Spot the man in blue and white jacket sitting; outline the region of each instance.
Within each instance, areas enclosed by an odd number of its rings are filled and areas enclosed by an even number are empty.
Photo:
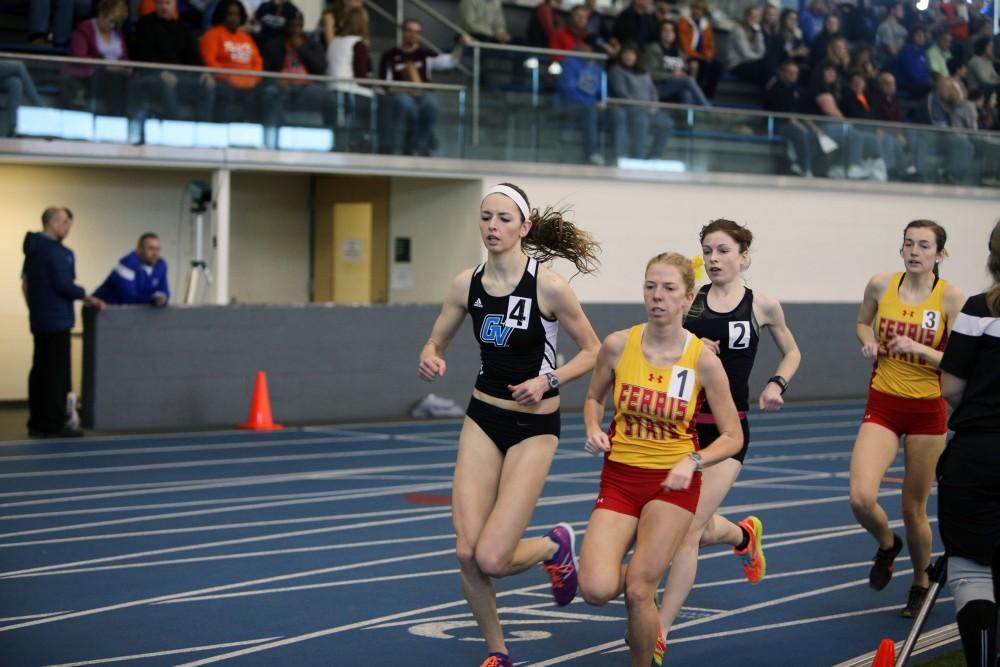
[[[101,286],[95,291],[95,295],[109,304],[146,304],[161,307],[166,305],[170,295],[167,276],[167,263],[160,257],[161,247],[159,237],[153,233],[144,233],[139,239],[136,250],[123,257]]]

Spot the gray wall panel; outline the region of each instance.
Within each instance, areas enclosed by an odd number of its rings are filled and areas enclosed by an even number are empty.
[[[86,319],[85,420],[93,429],[108,430],[226,426],[245,419],[257,369],[266,370],[275,420],[292,423],[401,418],[428,391],[465,404],[478,369],[478,353],[466,322],[447,351],[447,375],[429,386],[416,377],[417,357],[440,307],[433,305],[399,305],[362,307],[312,306],[171,307],[166,309],[114,308]],[[786,397],[792,401],[864,396],[871,367],[859,355],[853,332],[856,304],[787,304],[785,313],[803,352],[803,364]],[[599,337],[644,319],[642,305],[586,304],[585,309]],[[773,373],[778,355],[772,342],[764,341],[752,379],[752,396],[756,397],[766,379]],[[579,410],[585,396],[586,378],[563,388],[563,405],[566,410]],[[568,359],[577,349],[564,331],[560,341],[560,352]]]

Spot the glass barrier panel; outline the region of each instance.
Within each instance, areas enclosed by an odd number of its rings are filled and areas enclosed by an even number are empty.
[[[200,148],[256,148],[302,151],[461,156],[464,137],[464,90],[455,86],[436,89],[393,86],[384,82],[320,80],[314,77],[260,76],[253,73],[211,72],[165,67],[145,67],[130,63],[81,62],[25,58],[0,58],[0,79],[17,79],[20,96],[9,97],[0,131],[6,136],[40,137],[81,141]]]

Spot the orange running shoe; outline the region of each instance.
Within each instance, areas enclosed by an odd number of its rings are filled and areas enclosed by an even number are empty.
[[[738,551],[734,546],[733,553],[740,556],[745,576],[751,584],[759,583],[764,577],[766,573],[766,561],[761,543],[763,530],[761,521],[756,516],[748,516],[737,524],[749,534],[749,540],[745,549]]]
[[[498,653],[490,653],[484,662],[479,667],[513,667],[513,664],[512,660],[508,654]]]

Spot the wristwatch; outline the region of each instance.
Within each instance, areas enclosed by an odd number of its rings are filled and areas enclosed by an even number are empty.
[[[553,372],[545,373],[549,389],[557,389],[559,386],[559,381],[557,376]]]
[[[788,385],[788,381],[780,375],[774,375],[768,379],[768,383],[774,382],[780,387],[782,396],[786,390]]]
[[[701,471],[703,468],[703,460],[701,455],[697,452],[690,452],[687,457],[692,460],[695,466],[695,471]]]

